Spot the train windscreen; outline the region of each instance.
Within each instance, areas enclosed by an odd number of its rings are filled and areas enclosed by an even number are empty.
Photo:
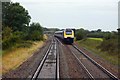
[[[71,35],[72,33],[72,31],[66,31],[66,35]]]

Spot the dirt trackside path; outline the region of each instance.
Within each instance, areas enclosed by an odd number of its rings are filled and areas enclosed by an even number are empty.
[[[15,51],[13,52],[9,52],[11,53],[5,56],[3,56],[3,73],[7,72],[9,73],[3,74],[3,78],[26,78],[31,77],[39,63],[44,54],[45,51],[49,46],[51,39],[46,40],[48,41],[43,42],[39,42],[34,45],[29,49],[20,49],[16,50],[16,52]],[[17,53],[15,55],[14,52]]]

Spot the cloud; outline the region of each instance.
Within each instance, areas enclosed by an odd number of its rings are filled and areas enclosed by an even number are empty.
[[[32,21],[36,21],[41,23],[43,26],[54,27],[52,26],[57,26],[61,28],[64,28],[72,26],[76,26],[76,28],[79,28],[81,26],[85,26],[83,27],[90,30],[93,29],[97,29],[98,27],[98,26],[105,30],[105,29],[108,30],[108,29],[112,30],[116,30],[117,26],[118,11],[117,6],[119,0],[11,0],[14,2],[20,2],[29,12],[32,18]]]
[[[21,2],[19,1],[24,2],[86,2],[84,3],[89,2],[100,2],[98,1],[103,2],[109,2],[120,1],[118,0],[11,0],[13,1],[17,1]]]

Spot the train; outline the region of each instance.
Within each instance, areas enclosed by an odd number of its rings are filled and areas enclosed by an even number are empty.
[[[74,43],[74,39],[75,29],[65,29],[61,31],[56,31],[54,34],[54,36],[60,39],[65,43],[71,44]]]

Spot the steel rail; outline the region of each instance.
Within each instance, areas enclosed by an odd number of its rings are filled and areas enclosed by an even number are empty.
[[[38,67],[33,76],[31,80],[36,80],[42,67],[44,63],[46,58],[47,58],[47,56],[52,46],[52,44],[50,44],[49,49],[48,47],[47,51],[44,56]]]
[[[78,46],[72,45],[73,47],[81,53],[88,59],[95,65],[99,68],[111,78],[115,80],[120,80],[118,78],[106,69],[94,60],[91,58],[86,54],[78,48],[76,47]]]
[[[86,73],[90,78],[91,80],[95,80],[91,73],[88,71],[84,64],[80,61],[76,55],[72,52],[72,53],[79,63],[80,64],[81,64],[83,69],[84,69]],[[56,38],[59,43],[63,46],[64,46],[63,43],[62,44],[60,40]]]
[[[58,46],[56,46],[57,48],[56,52],[57,51],[58,51],[57,56],[57,71],[56,69],[57,73],[56,71],[57,76],[57,80],[61,79],[60,78],[60,68],[59,70],[60,66],[59,68],[60,63],[59,58],[60,60],[59,56],[59,52],[58,49],[59,51]],[[58,41],[56,38],[55,39]]]
[[[33,75],[31,80],[36,80],[38,76],[40,73],[41,69],[42,69],[44,64],[46,60],[48,55],[49,55],[50,50],[53,49],[51,48],[54,42],[55,42],[54,46],[56,47],[53,48],[55,51],[55,53],[57,53],[57,47],[55,39],[53,39],[51,43],[44,56],[38,67],[35,72],[34,75]],[[59,54],[56,54],[56,75],[56,79],[59,80]]]
[[[85,66],[76,55],[72,52],[72,53],[74,56],[82,66],[83,68],[86,72],[90,78],[90,79],[95,80],[93,76]]]

